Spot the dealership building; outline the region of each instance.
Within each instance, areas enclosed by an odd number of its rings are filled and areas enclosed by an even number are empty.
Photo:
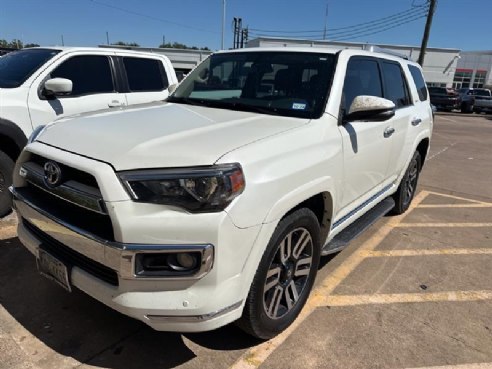
[[[454,76],[453,87],[457,88],[474,87],[472,88],[492,87],[492,50],[487,51],[461,51],[461,57],[458,62]]]

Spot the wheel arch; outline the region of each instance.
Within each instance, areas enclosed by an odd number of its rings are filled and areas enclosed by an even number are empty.
[[[27,139],[25,135],[21,129],[16,124],[11,121],[4,119],[0,118],[0,150],[6,154],[15,162],[24,147],[27,143]]]
[[[421,157],[421,169],[423,166],[429,150],[430,144],[430,140],[427,136],[426,138],[423,138],[419,143],[416,148],[416,151],[418,151]]]

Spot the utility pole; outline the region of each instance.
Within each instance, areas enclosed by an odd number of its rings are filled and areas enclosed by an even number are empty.
[[[165,35],[163,35],[162,38],[162,47],[165,47]]]
[[[107,45],[110,45],[109,40],[109,35],[108,31],[106,31]]]
[[[64,46],[64,38],[62,33],[61,38],[62,46]]]
[[[430,2],[429,7],[426,23],[424,33],[420,50],[420,54],[419,56],[418,63],[423,67],[425,55],[426,50],[431,28],[433,16],[435,11],[436,5],[436,1],[438,0],[427,0]]]
[[[221,49],[224,50],[225,38],[225,29],[226,11],[226,0],[222,0],[223,5],[223,9],[222,26],[222,36],[221,45]]]
[[[327,39],[326,38],[327,30],[328,11],[328,0],[326,4],[325,18],[324,29],[323,36],[323,40]]]

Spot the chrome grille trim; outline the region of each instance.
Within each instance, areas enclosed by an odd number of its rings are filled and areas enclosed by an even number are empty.
[[[24,162],[20,169],[20,174],[27,182],[48,193],[61,199],[86,209],[100,214],[107,215],[107,211],[105,207],[101,192],[97,189],[75,181],[70,180],[56,187],[50,188],[45,185],[43,168],[38,164],[34,162]]]

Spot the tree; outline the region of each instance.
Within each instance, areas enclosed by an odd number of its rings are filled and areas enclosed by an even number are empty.
[[[169,48],[182,49],[201,50],[205,50],[209,51],[210,49],[207,47],[199,48],[195,46],[191,46],[191,47],[181,43],[177,42],[169,43],[170,42],[162,44],[161,45],[160,43],[159,48]]]
[[[138,43],[132,42],[116,41],[118,42],[112,43],[112,45],[123,46],[139,47],[140,45]]]
[[[34,43],[28,43],[24,45],[24,48],[34,47],[38,47],[41,45]]]

